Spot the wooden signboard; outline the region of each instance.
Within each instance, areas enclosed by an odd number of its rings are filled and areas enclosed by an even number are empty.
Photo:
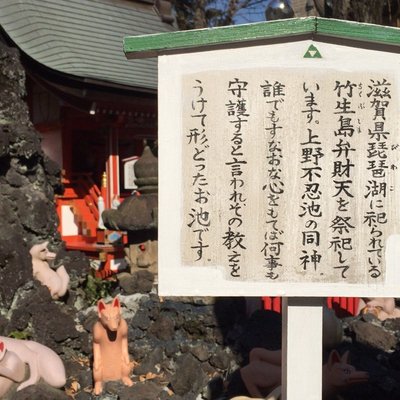
[[[289,322],[283,346],[296,348],[296,356],[288,359],[284,380],[291,376],[313,383],[313,389],[300,385],[285,386],[284,399],[320,398],[321,333],[318,329],[303,331],[301,319],[306,316],[320,323],[322,316],[317,297],[330,296],[398,296],[400,292],[400,134],[399,129],[400,101],[400,33],[398,29],[315,18],[308,18],[218,29],[125,39],[125,51],[129,57],[159,55],[159,291],[161,295],[242,296],[276,295],[285,297],[285,318]]]
[[[168,34],[171,42],[177,37],[179,53],[159,57],[159,161],[160,165],[159,260],[160,293],[182,295],[224,295],[347,296],[396,295],[400,286],[400,223],[399,206],[400,202],[399,63],[398,47],[378,46],[374,43],[379,32],[393,42],[398,30],[345,22],[318,19],[318,30],[315,18],[286,22],[249,25],[245,36],[243,26],[227,28],[232,35],[230,44],[220,44],[218,50],[214,50],[217,40],[215,31],[206,30],[182,43],[182,34],[196,35],[194,31]],[[302,38],[313,27],[313,39]],[[194,49],[195,38],[203,43]],[[364,43],[354,42],[354,35]],[[247,36],[248,41],[234,41]]]

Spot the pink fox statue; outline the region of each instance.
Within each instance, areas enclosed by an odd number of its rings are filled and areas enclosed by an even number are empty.
[[[249,364],[240,369],[240,375],[250,395],[254,398],[264,398],[265,394],[281,385],[281,350],[273,351],[262,348],[255,348],[250,351],[249,358]]]
[[[56,271],[51,269],[48,262],[55,259],[56,254],[48,250],[48,243],[47,241],[43,243],[33,245],[30,252],[32,258],[33,274],[34,278],[41,282],[42,285],[47,286],[53,299],[57,299],[65,295],[67,291],[69,283],[69,277],[64,266],[60,266]]]
[[[13,352],[9,351],[4,343],[5,342],[0,341],[0,398],[2,398],[8,391],[13,383],[15,382],[17,383],[22,382],[25,376],[25,365],[21,359]]]
[[[250,353],[250,363],[240,370],[242,379],[249,393],[253,397],[241,396],[236,396],[230,400],[279,400],[281,396],[281,351],[271,351],[260,348],[255,348]],[[349,385],[366,382],[369,377],[367,372],[363,371],[358,371],[355,367],[348,363],[349,352],[346,352],[341,358],[336,350],[332,350],[329,356],[328,362],[323,367],[322,378],[323,394],[323,399],[328,400],[333,399],[337,392]],[[263,394],[266,390],[273,390],[265,398]]]
[[[358,312],[364,314],[368,313],[376,316],[379,320],[383,321],[390,318],[400,318],[400,309],[396,306],[394,298],[364,298],[359,300]]]
[[[60,357],[51,349],[43,345],[33,341],[21,340],[0,336],[0,399],[7,392],[13,383],[22,383],[18,386],[17,391],[21,390],[29,386],[37,383],[41,378],[49,385],[55,388],[60,388],[66,384],[66,375],[64,366]],[[24,382],[26,363],[29,367],[29,376]]]
[[[128,327],[126,321],[121,318],[120,302],[117,297],[112,300],[111,304],[105,304],[103,300],[99,300],[97,305],[98,311],[99,321],[94,324],[93,331],[93,366],[94,394],[99,395],[103,389],[103,382],[110,381],[121,380],[126,386],[132,386],[133,383],[129,376],[134,364],[130,362],[128,350]]]

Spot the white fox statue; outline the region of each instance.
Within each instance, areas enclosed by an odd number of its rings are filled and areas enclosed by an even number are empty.
[[[229,400],[281,400],[281,386],[276,386],[279,381],[280,385],[280,372],[277,368],[278,366],[280,370],[280,363],[281,351],[271,351],[257,348],[252,350],[250,357],[250,363],[241,369],[241,374],[243,381],[249,392],[254,397],[242,396],[235,396]],[[322,384],[323,388],[322,399],[327,400],[334,399],[337,393],[342,389],[351,385],[366,382],[370,375],[365,371],[360,371],[348,362],[349,352],[347,351],[341,358],[336,350],[332,350],[329,356],[328,362],[323,366],[322,375]],[[274,389],[265,397],[260,397],[261,389],[270,387]]]
[[[69,276],[66,271],[64,266],[61,266],[54,270],[49,266],[49,261],[55,260],[56,254],[48,250],[48,241],[42,243],[33,245],[30,250],[31,258],[32,256],[33,277],[42,283],[42,285],[47,286],[53,299],[57,299],[65,295],[68,289],[69,281]]]

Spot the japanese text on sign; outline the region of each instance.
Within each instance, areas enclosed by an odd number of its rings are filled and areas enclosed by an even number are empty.
[[[385,242],[389,235],[399,232],[399,219],[395,205],[398,198],[394,180],[398,173],[400,150],[396,111],[398,107],[394,78],[377,72],[361,73],[291,71],[267,70],[209,72],[183,77],[183,134],[182,138],[183,188],[182,261],[187,265],[223,267],[227,278],[241,280],[262,280],[272,282],[381,282],[385,275]]]

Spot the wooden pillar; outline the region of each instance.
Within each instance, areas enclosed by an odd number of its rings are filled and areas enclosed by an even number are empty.
[[[116,195],[119,199],[120,192],[119,177],[119,148],[118,143],[119,139],[118,128],[112,127],[109,129],[108,157],[106,165],[107,181],[107,198],[106,203],[108,207],[110,207],[113,199]]]
[[[64,119],[62,122],[61,127],[62,155],[63,162],[62,164],[62,168],[65,174],[64,178],[71,179],[72,171],[72,155],[73,149],[72,142],[73,142],[71,125],[68,120]]]
[[[322,345],[323,299],[319,298],[289,298],[285,297],[282,302],[283,308],[282,360],[282,400],[297,400],[301,399],[314,400],[322,400]]]

